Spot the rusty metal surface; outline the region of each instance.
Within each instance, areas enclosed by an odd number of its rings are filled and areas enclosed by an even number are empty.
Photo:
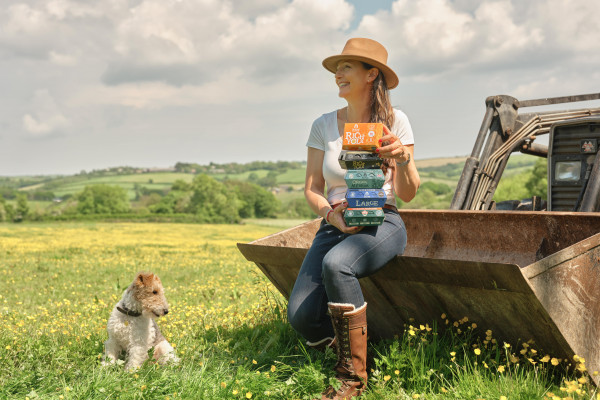
[[[404,255],[397,257],[374,275],[360,280],[368,306],[369,330],[372,337],[390,337],[403,332],[405,323],[430,323],[435,320],[443,328],[440,316],[444,312],[452,322],[466,316],[484,330],[491,329],[495,338],[515,344],[519,341],[534,340],[536,350],[561,358],[570,358],[575,354],[585,357],[589,370],[600,369],[600,294],[596,295],[600,280],[600,213],[582,213],[422,210],[400,211],[408,232],[408,243]],[[247,260],[255,262],[282,294],[288,297],[305,254],[320,223],[320,219],[247,244],[237,244]]]
[[[523,274],[528,280],[540,302],[569,343],[574,353],[586,359],[586,366],[590,372],[600,371],[600,293],[598,289],[600,285],[600,233],[591,237],[526,267],[522,270]]]
[[[600,99],[600,93],[594,93],[590,94],[579,95],[558,97],[527,100],[523,100],[519,102],[519,107],[528,107],[546,105],[567,103],[574,102],[587,101]]]

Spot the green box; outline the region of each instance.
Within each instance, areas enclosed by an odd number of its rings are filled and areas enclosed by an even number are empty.
[[[344,213],[344,220],[348,226],[373,226],[380,225],[384,222],[385,215],[382,208],[347,208]]]
[[[357,170],[355,169],[347,171],[345,175],[345,180],[347,185],[349,189],[378,189],[383,187],[385,181],[385,177],[382,170],[378,168],[379,169],[367,169]]]

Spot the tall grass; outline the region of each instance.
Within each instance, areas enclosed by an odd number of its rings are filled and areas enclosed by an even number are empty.
[[[254,265],[244,260],[234,246],[237,241],[245,242],[274,232],[277,228],[266,226],[222,226],[169,224],[103,223],[0,225],[0,399],[309,399],[317,397],[332,378],[335,355],[329,350],[323,354],[308,348],[286,321],[286,303]],[[560,398],[585,399],[596,398],[595,388],[588,383],[589,377],[583,372],[585,360],[558,360],[539,354],[527,342],[510,346],[495,341],[492,333],[464,318],[459,321],[448,321],[445,330],[430,325],[408,326],[395,339],[369,343],[369,380],[364,399],[524,399]],[[174,346],[182,362],[178,365],[160,366],[149,362],[133,373],[124,372],[122,364],[103,368],[100,363],[108,314],[138,270],[152,270],[162,278],[171,307],[169,315],[158,320],[163,333]],[[566,367],[569,362],[575,367],[569,373]]]

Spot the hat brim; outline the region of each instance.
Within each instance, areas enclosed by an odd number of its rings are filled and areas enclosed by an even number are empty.
[[[354,60],[364,62],[377,68],[382,72],[385,78],[388,89],[393,89],[398,85],[399,81],[398,77],[394,71],[386,65],[368,57],[361,56],[355,55],[336,55],[325,58],[321,64],[329,71],[335,74],[337,67],[338,63],[343,60]]]

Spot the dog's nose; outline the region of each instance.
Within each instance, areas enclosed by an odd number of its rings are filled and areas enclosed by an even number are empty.
[[[168,309],[164,309],[163,311],[165,316],[166,315],[170,312],[169,311]]]

